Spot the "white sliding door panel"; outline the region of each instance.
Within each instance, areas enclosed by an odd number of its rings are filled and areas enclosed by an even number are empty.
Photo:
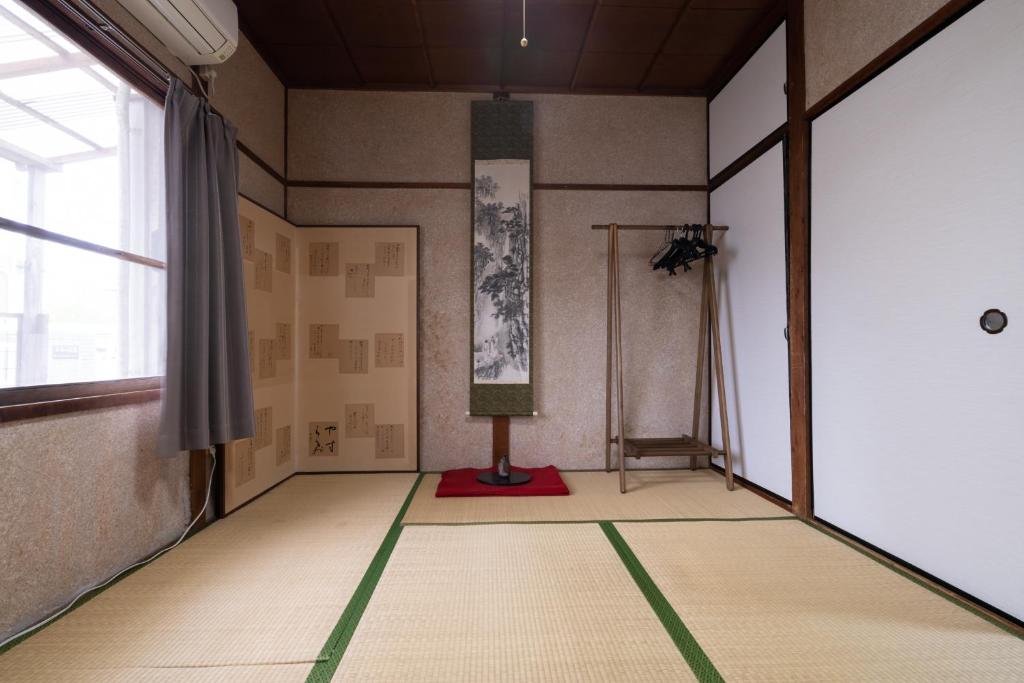
[[[785,498],[791,499],[791,476],[788,353],[784,332],[787,322],[783,144],[779,143],[711,194],[711,223],[729,225],[729,231],[717,239],[719,250],[716,266],[728,418],[735,473]],[[712,444],[720,448],[722,443],[716,390],[712,379]]]
[[[710,173],[713,177],[787,121],[787,98],[784,88],[786,80],[786,27],[783,23],[709,104],[709,149]]]
[[[1017,617],[1024,618],[1024,322],[1024,1],[987,0],[815,121],[812,130],[812,399],[815,511],[818,516]],[[1010,324],[1002,334],[989,335],[978,326],[981,314],[991,307],[1007,312]]]

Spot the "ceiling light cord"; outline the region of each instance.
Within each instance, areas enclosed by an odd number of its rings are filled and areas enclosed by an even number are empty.
[[[526,35],[526,0],[523,0],[522,5],[522,37],[520,43],[521,47],[525,48],[529,44]]]

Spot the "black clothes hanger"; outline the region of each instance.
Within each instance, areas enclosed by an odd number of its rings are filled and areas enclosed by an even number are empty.
[[[653,264],[653,270],[664,269],[668,270],[669,275],[675,275],[677,268],[682,267],[685,272],[691,270],[690,263],[706,258],[711,255],[717,254],[717,247],[707,244],[703,237],[705,226],[688,224],[683,226],[680,236],[674,238],[667,250],[662,249],[656,254],[657,260]]]

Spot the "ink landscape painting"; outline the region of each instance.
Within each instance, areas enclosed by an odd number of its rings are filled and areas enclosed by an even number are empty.
[[[475,384],[530,384],[530,161],[521,159],[476,160],[474,164],[473,331],[473,376]]]

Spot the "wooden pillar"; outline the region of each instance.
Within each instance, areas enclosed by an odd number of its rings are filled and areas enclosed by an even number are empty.
[[[510,455],[510,416],[492,416],[492,467],[496,468],[501,457]]]
[[[794,514],[807,519],[813,516],[810,404],[810,235],[809,224],[810,202],[809,190],[810,144],[810,125],[806,115],[806,94],[804,40],[804,0],[787,0],[787,97],[788,111],[787,134],[788,256],[789,262],[788,299],[792,482],[792,506]]]

